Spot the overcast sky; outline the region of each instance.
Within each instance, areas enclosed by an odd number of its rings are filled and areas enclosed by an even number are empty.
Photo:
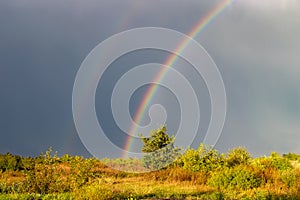
[[[221,1],[217,0],[184,0],[145,1],[137,0],[114,0],[110,1],[82,0],[44,0],[1,0],[0,6],[0,153],[8,152],[34,157],[51,146],[61,154],[90,155],[80,140],[75,128],[72,113],[72,92],[76,74],[83,60],[96,45],[116,33],[138,27],[161,27],[173,29],[186,34]],[[239,146],[244,146],[254,155],[268,154],[272,151],[300,153],[300,25],[300,1],[294,0],[237,0],[211,22],[195,39],[203,46],[218,66],[224,81],[227,97],[227,117],[223,131],[216,145],[217,150],[224,151]],[[131,53],[114,62],[104,78],[99,84],[96,96],[96,108],[100,123],[105,125],[104,129],[113,132],[108,137],[117,145],[122,146],[125,139],[113,120],[108,99],[115,83],[119,74],[138,64],[153,62],[163,63],[169,53],[152,50]],[[193,72],[187,66],[183,73],[197,85],[196,92],[201,101],[201,125],[199,133],[192,146],[196,147],[202,139],[210,118],[209,97],[202,81],[192,77]],[[165,88],[161,87],[151,104],[162,102],[167,111],[176,113],[170,115],[167,121],[169,133],[177,131],[180,110],[174,96]],[[148,85],[136,91],[132,98],[130,111],[133,116]],[[179,60],[176,66],[185,66],[184,60]],[[120,65],[125,66],[123,70],[117,70]]]

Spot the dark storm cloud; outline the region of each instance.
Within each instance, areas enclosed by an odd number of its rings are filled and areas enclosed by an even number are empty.
[[[281,4],[265,0],[260,2],[256,1],[243,1],[237,2],[232,10],[226,13],[226,17],[221,18],[217,21],[204,33],[198,37],[200,42],[205,46],[217,63],[222,72],[226,87],[229,106],[227,121],[223,134],[219,141],[219,148],[232,147],[239,145],[246,145],[254,154],[262,154],[272,151],[278,151],[282,152],[293,151],[298,152],[300,150],[296,144],[299,139],[300,126],[299,128],[300,114],[299,110],[300,102],[299,77],[300,71],[299,64],[300,60],[298,54],[300,49],[298,44],[300,40],[299,15],[300,3],[295,1],[280,1]]]
[[[79,0],[71,1],[5,0],[0,2],[0,131],[1,135],[0,146],[0,153],[9,152],[26,155],[36,155],[50,146],[62,153],[67,153],[89,155],[80,141],[74,128],[71,109],[73,84],[77,70],[85,57],[97,44],[113,34],[135,27],[154,26],[170,28],[186,33],[220,1],[133,1],[125,0],[113,1]],[[216,19],[196,38],[210,54],[220,69],[226,86],[228,101],[228,115],[224,130],[217,146],[221,150],[240,145],[246,145],[254,154],[262,154],[272,150],[300,152],[297,143],[299,143],[300,98],[299,89],[299,55],[300,28],[299,3],[291,0],[275,2],[271,5],[269,0],[256,1],[242,0],[236,2]],[[209,114],[207,110],[200,115]]]
[[[173,14],[181,7],[170,2],[160,2],[159,4],[134,2],[134,4],[128,1],[39,1],[35,0],[19,1],[0,1],[0,22],[1,26],[0,37],[1,65],[0,69],[1,113],[1,133],[2,137],[0,147],[1,152],[9,151],[15,153],[26,155],[37,154],[50,146],[62,153],[67,152],[74,141],[79,145],[78,138],[74,129],[71,108],[71,96],[74,79],[81,62],[93,47],[111,35],[129,28],[142,26],[185,27],[184,29],[190,29],[188,22],[192,19],[197,21],[197,15],[183,18],[186,23],[172,23],[186,14],[187,10],[178,16]],[[88,155],[80,145],[72,149],[72,153]]]

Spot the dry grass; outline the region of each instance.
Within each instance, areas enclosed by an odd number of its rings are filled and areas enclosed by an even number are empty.
[[[297,163],[293,163],[293,169],[283,170],[279,170],[269,167],[263,169],[253,166],[243,166],[258,175],[263,180],[259,187],[246,190],[231,188],[221,188],[217,189],[207,185],[213,173],[201,171],[194,172],[175,166],[162,170],[145,173],[127,173],[111,168],[97,160],[79,159],[73,161],[57,162],[50,164],[36,164],[32,171],[35,175],[32,180],[39,182],[37,184],[44,184],[48,180],[52,189],[40,194],[47,199],[59,198],[54,195],[58,195],[60,199],[68,199],[72,198],[79,199],[126,199],[130,200],[137,199],[157,199],[161,198],[174,199],[300,199],[300,170]],[[18,184],[25,186],[26,182],[26,175],[25,171],[14,171],[8,170],[4,172],[0,172],[0,192],[7,193],[7,196],[0,194],[0,199],[4,198],[9,199],[43,199],[39,197],[36,198],[35,194],[26,194],[28,190],[18,190]],[[121,167],[128,171],[137,169],[141,169],[141,164],[135,160],[129,160],[128,164],[123,160],[107,160],[116,168]],[[215,169],[214,173],[218,174],[221,172]],[[38,191],[33,189],[29,193]],[[288,181],[291,181],[290,186]]]

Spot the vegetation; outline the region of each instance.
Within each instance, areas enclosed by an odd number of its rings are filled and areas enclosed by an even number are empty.
[[[60,157],[50,149],[35,158],[27,158],[9,154],[0,155],[0,199],[126,199],[130,200],[139,199],[234,199],[300,199],[300,178],[299,155],[290,153],[282,155],[274,153],[268,156],[253,158],[245,148],[240,147],[229,150],[227,154],[221,154],[210,146],[200,144],[198,149],[188,148],[182,155],[180,149],[169,144],[174,144],[175,138],[167,136],[165,126],[160,129],[153,131],[149,138],[142,138],[144,144],[143,151],[152,153],[169,145],[168,151],[158,151],[160,155],[155,158],[147,157],[140,160],[135,158],[125,159],[105,159],[101,160],[67,155]],[[143,173],[129,173],[145,169],[154,169],[159,168],[169,160],[179,156],[172,165],[166,166],[159,170]]]
[[[147,153],[143,158],[142,161],[144,167],[149,169],[152,170],[156,170],[161,169],[171,164],[178,159],[181,155],[181,149],[177,147],[174,147],[175,137],[173,136],[169,137],[167,133],[166,132],[166,126],[164,126],[160,128],[151,132],[149,138],[145,138],[141,134],[140,137],[144,145],[142,148],[142,152]]]

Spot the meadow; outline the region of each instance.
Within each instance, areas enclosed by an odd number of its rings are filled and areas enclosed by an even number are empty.
[[[274,152],[267,156],[253,158],[245,148],[239,147],[230,150],[226,153],[220,153],[211,147],[201,144],[198,149],[188,149],[172,164],[159,170],[145,173],[132,173],[145,168],[143,161],[138,159],[97,159],[66,155],[60,157],[50,148],[39,156],[34,158],[8,154],[0,155],[0,199],[126,199],[130,200],[137,199],[267,199],[300,199],[300,180],[299,155],[290,153],[281,155]]]

